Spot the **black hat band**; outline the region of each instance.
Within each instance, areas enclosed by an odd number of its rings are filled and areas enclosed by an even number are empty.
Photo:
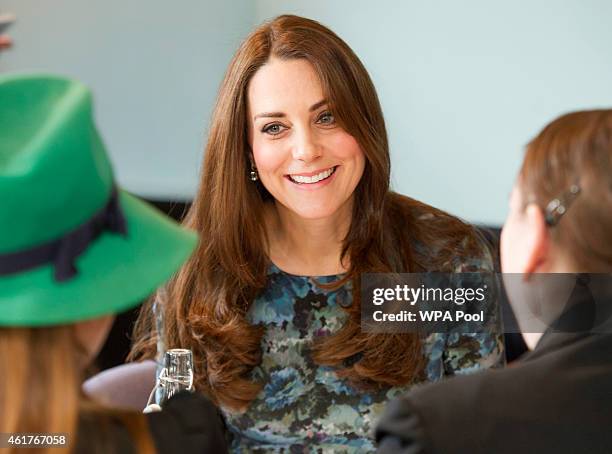
[[[117,187],[113,186],[110,198],[104,208],[95,214],[86,222],[58,239],[27,250],[6,254],[0,254],[0,276],[14,274],[30,270],[49,263],[54,263],[54,279],[58,282],[64,282],[74,277],[78,272],[75,265],[77,259],[102,232],[109,231],[123,236],[127,235],[127,224],[123,213],[119,204]]]

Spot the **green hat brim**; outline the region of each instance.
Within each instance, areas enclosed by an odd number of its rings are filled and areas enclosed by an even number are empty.
[[[128,231],[127,236],[106,232],[101,234],[76,261],[77,275],[66,282],[56,282],[53,276],[54,269],[52,264],[14,275],[0,276],[0,326],[43,326],[69,323],[121,312],[137,305],[171,277],[191,254],[197,243],[197,236],[164,216],[154,208],[123,191],[119,191],[119,200],[126,219]]]

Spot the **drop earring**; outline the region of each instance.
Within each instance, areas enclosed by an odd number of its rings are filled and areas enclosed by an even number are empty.
[[[250,177],[251,181],[257,181],[259,178],[256,167],[255,166],[253,162],[251,162],[251,166]]]

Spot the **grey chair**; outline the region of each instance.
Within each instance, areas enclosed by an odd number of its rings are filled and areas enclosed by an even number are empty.
[[[125,364],[105,370],[85,381],[83,385],[83,391],[91,397],[107,405],[138,410],[143,410],[147,403],[149,396],[155,385],[156,377],[156,363],[150,359],[142,362]]]

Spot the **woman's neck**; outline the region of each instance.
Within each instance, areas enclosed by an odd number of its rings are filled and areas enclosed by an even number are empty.
[[[340,274],[346,271],[348,263],[340,263],[340,257],[343,241],[350,227],[352,203],[348,202],[330,217],[319,219],[303,219],[277,202],[269,206],[266,215],[267,232],[270,241],[268,253],[271,261],[281,269],[291,274],[307,276],[319,276]]]

